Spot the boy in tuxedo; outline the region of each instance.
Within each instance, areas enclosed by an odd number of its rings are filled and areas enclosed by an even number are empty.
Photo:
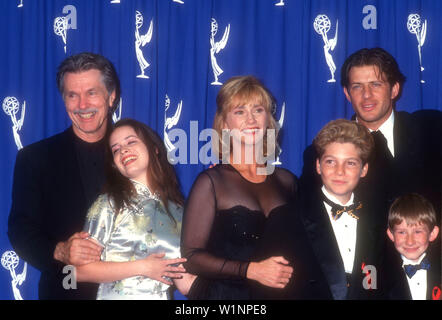
[[[420,195],[415,193],[411,193],[398,197],[392,204],[389,211],[387,235],[394,245],[397,252],[390,252],[389,261],[388,265],[392,266],[391,271],[388,277],[392,284],[389,296],[392,299],[433,300],[441,300],[441,284],[440,253],[433,249],[432,243],[437,239],[439,232],[439,228],[436,223],[436,216],[435,211],[432,205],[427,199]]]
[[[322,186],[315,189],[300,187],[300,213],[303,221],[312,247],[327,282],[327,289],[330,293],[330,298],[336,300],[377,298],[379,292],[377,285],[376,270],[384,244],[385,232],[382,226],[378,226],[366,203],[361,203],[353,192],[362,177],[366,176],[368,169],[368,161],[374,145],[373,139],[367,128],[357,122],[341,119],[329,122],[315,137],[313,144],[317,151],[316,170],[322,180]],[[370,271],[365,267],[370,265]]]

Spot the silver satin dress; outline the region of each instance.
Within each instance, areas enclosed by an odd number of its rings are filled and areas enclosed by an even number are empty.
[[[101,257],[102,261],[124,262],[142,259],[153,253],[166,252],[165,258],[170,259],[180,257],[180,238],[183,208],[169,201],[169,210],[175,219],[176,225],[168,216],[162,203],[144,184],[131,180],[138,193],[129,206],[125,206],[117,216],[113,209],[114,203],[106,194],[100,195],[89,210],[84,229],[89,234],[104,247]],[[137,276],[113,282],[100,284],[97,295],[97,300],[110,299],[114,300],[121,299],[135,299],[164,300],[169,299],[169,286],[161,282],[142,276]]]

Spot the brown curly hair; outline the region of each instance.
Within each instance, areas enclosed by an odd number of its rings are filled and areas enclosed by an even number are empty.
[[[374,145],[374,141],[368,129],[364,126],[356,122],[343,119],[338,119],[328,122],[319,132],[313,142],[315,148],[319,159],[323,156],[327,145],[335,142],[342,143],[353,143],[358,150],[363,165],[369,161]]]

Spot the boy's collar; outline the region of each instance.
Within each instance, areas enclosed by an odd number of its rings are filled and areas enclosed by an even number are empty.
[[[402,268],[405,265],[416,265],[420,264],[423,259],[425,258],[426,254],[426,252],[424,252],[419,258],[417,261],[418,262],[415,262],[406,258],[405,256],[401,255],[401,257],[403,262],[402,264]]]
[[[348,202],[344,204],[341,204],[341,203],[337,198],[327,191],[324,185],[323,185],[321,189],[325,196],[331,201],[337,204],[344,206],[349,206],[353,204],[354,202],[354,193],[352,192],[351,196]]]

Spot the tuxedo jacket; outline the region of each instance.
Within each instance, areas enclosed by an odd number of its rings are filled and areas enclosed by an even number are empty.
[[[387,227],[387,216],[389,207],[396,197],[409,192],[416,192],[428,198],[433,204],[438,214],[438,222],[440,222],[440,217],[442,193],[442,112],[435,110],[421,110],[411,114],[407,112],[394,111],[394,124],[393,131],[395,155],[391,162],[388,170],[373,170],[370,161],[367,175],[361,179],[355,191],[365,203],[369,203],[380,221]],[[304,163],[303,172],[300,178],[300,184],[309,188],[316,188],[321,185],[320,177],[316,174],[315,161],[317,157],[314,147],[310,145],[304,152]]]
[[[310,189],[302,190],[302,184],[300,187],[300,207],[299,211],[311,246],[327,283],[328,288],[331,293],[331,298],[336,300],[373,299],[378,299],[382,297],[383,291],[379,288],[367,290],[363,285],[366,275],[363,271],[364,266],[371,265],[378,269],[383,259],[384,241],[383,235],[386,231],[378,224],[376,219],[372,219],[372,213],[368,207],[363,204],[363,208],[358,211],[359,217],[357,225],[357,234],[353,269],[350,279],[346,275],[343,262],[335,235],[326,209],[321,198],[321,189],[317,188],[314,192]],[[377,285],[377,278],[374,280]]]
[[[393,243],[388,243],[385,261],[380,273],[386,289],[386,299],[395,300],[412,300],[412,297],[406,274],[402,266],[403,262],[399,254],[395,249]],[[426,257],[428,258],[430,264],[430,268],[427,272],[427,287],[426,300],[437,300],[442,299],[441,274],[441,264],[440,249],[439,252],[432,242],[427,251]]]
[[[64,265],[52,258],[57,242],[65,241],[73,234],[82,230],[88,209],[99,193],[102,185],[86,186],[80,174],[78,156],[75,146],[75,139],[78,139],[73,132],[72,127],[61,133],[25,147],[18,152],[16,159],[12,192],[12,203],[8,223],[8,234],[10,242],[18,255],[33,266],[41,271],[41,275],[39,283],[39,299],[95,299],[98,286],[94,284],[78,283],[77,289],[63,289],[63,280],[68,274],[63,273]],[[103,163],[97,163],[97,170],[103,170]],[[86,190],[96,190],[92,192]]]

